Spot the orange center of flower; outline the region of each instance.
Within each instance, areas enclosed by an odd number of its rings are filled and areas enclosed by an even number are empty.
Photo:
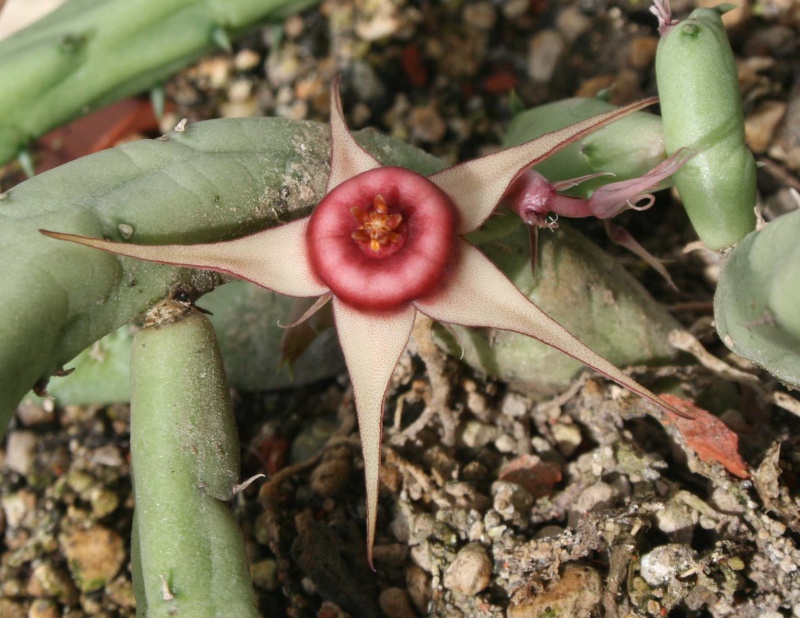
[[[362,243],[369,243],[369,249],[376,254],[388,245],[397,243],[401,237],[396,231],[402,223],[402,215],[398,213],[389,214],[389,210],[385,200],[381,195],[375,195],[372,207],[366,210],[356,207],[351,208],[350,211],[360,225],[352,234],[353,239]]]

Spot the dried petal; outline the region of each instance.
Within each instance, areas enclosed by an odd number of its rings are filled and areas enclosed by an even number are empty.
[[[641,177],[608,184],[597,189],[589,199],[589,206],[594,216],[600,219],[612,218],[627,208],[642,210],[648,208],[652,205],[654,198],[647,192],[653,189],[662,181],[675,173],[695,154],[691,151],[685,148],[678,151]],[[643,200],[647,200],[647,204],[638,204]]]
[[[738,436],[717,417],[705,410],[696,406],[692,402],[670,394],[663,394],[662,399],[691,419],[674,415],[671,411],[667,411],[669,416],[666,423],[673,423],[681,434],[689,447],[693,449],[699,458],[706,463],[718,463],[724,466],[731,473],[741,478],[749,478],[750,474],[747,466],[738,451]]]

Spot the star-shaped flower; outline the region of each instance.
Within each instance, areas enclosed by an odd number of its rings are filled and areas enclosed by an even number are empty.
[[[234,240],[209,244],[144,246],[44,231],[47,235],[134,258],[227,273],[285,295],[320,299],[308,313],[331,300],[338,335],[352,382],[358,416],[366,476],[368,558],[371,565],[378,497],[384,395],[394,368],[407,343],[418,311],[442,322],[515,331],[547,343],[603,373],[625,387],[665,408],[670,406],[587,347],[533,304],[477,249],[463,238],[487,220],[513,181],[527,168],[585,135],[655,101],[651,98],[583,121],[528,142],[447,169],[427,177],[404,168],[384,166],[357,144],[345,124],[335,82],[331,92],[331,167],[325,195],[309,217]]]

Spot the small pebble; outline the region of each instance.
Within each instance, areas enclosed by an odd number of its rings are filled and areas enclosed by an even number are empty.
[[[745,512],[745,507],[729,489],[720,487],[716,487],[712,493],[710,501],[717,511],[728,514],[737,514]]]
[[[549,618],[553,616],[576,618],[587,618],[597,614],[602,596],[602,581],[597,571],[587,566],[567,565],[560,579],[549,583],[544,591],[538,594],[532,595],[525,589],[514,597],[507,613],[507,618]]]
[[[530,8],[530,0],[507,0],[501,4],[502,10],[505,17],[512,20],[523,16]]]
[[[124,461],[120,448],[112,444],[106,444],[94,450],[91,454],[91,462],[110,467],[120,467]]]
[[[487,411],[487,404],[485,396],[483,394],[473,390],[467,393],[467,402],[466,400],[467,407],[472,413],[479,417],[484,417]]]
[[[557,484],[561,481],[563,477],[561,467],[557,461],[545,460],[536,455],[522,454],[511,461],[500,471],[500,479],[521,486],[535,499],[551,494]]]
[[[114,491],[105,487],[97,486],[91,489],[89,493],[89,499],[94,517],[98,519],[105,517],[115,511],[118,507],[120,502],[118,494]]]
[[[370,15],[361,15],[355,26],[355,32],[362,40],[369,41],[376,41],[389,37],[395,33],[401,28],[402,24],[401,18],[398,14],[398,8],[393,1],[387,0],[376,0],[370,3],[367,3],[370,10]]]
[[[573,41],[587,32],[593,25],[592,19],[587,15],[577,6],[566,6],[558,15],[556,19],[556,25],[560,33],[569,41]]]
[[[30,431],[21,430],[8,433],[5,461],[4,464],[6,469],[16,472],[25,477],[30,471],[34,458],[37,441],[37,437],[35,433]]]
[[[694,558],[693,551],[688,545],[668,544],[658,547],[641,557],[640,564],[640,573],[644,580],[652,587],[658,587],[666,585],[674,578],[696,565]]]
[[[338,447],[327,452],[320,463],[311,474],[310,485],[314,492],[323,497],[334,497],[342,492],[348,484],[352,473],[352,451],[347,447]]]
[[[495,25],[497,18],[496,8],[492,3],[484,1],[474,1],[466,4],[463,11],[463,18],[466,23],[480,30],[491,30]]]
[[[393,587],[382,591],[379,597],[379,605],[382,612],[389,618],[416,618],[416,613],[412,605],[412,602],[407,591],[401,588]]]
[[[531,79],[540,82],[549,82],[553,76],[556,66],[566,47],[563,36],[554,30],[547,29],[541,31],[532,37],[529,43],[528,58],[528,74]]]
[[[617,499],[618,492],[612,485],[602,482],[598,482],[583,491],[575,502],[570,508],[568,522],[570,526],[575,526],[585,514],[599,507],[611,507]]]
[[[502,481],[497,481],[492,486],[492,491],[494,498],[493,507],[495,511],[502,515],[505,520],[512,520],[520,525],[526,519],[533,503],[533,496],[521,486],[515,483]]]
[[[27,400],[23,401],[17,409],[16,416],[22,424],[27,427],[32,427],[53,422],[56,418],[54,413],[55,407],[52,399],[43,399],[33,403]]]
[[[507,434],[503,434],[495,440],[495,448],[501,453],[510,453],[516,450],[518,446],[517,441],[511,436]]]
[[[259,54],[253,50],[249,49],[243,49],[238,52],[234,58],[234,66],[237,71],[248,71],[257,67],[261,63],[261,58]]]
[[[105,588],[105,595],[113,602],[122,607],[131,609],[135,608],[136,604],[132,582],[124,575],[120,575]]]
[[[273,88],[278,88],[290,84],[297,78],[300,68],[297,53],[297,49],[292,45],[279,47],[273,50],[269,55],[266,61],[266,70],[268,81]]]
[[[444,577],[444,587],[468,596],[477,594],[486,588],[491,581],[492,569],[492,563],[484,547],[479,543],[470,543],[461,549],[455,559],[446,570]]]
[[[529,400],[523,396],[513,392],[510,392],[503,397],[500,407],[502,414],[512,418],[519,418],[526,415],[529,409]]]
[[[96,483],[95,478],[89,473],[83,470],[71,470],[65,478],[66,485],[76,493],[81,494],[86,491]]]
[[[231,82],[227,88],[227,96],[230,103],[241,103],[246,101],[251,98],[253,87],[253,82],[247,79],[239,79]]]
[[[538,530],[534,536],[535,539],[544,539],[550,537],[556,537],[564,532],[564,528],[553,524],[547,525]]]
[[[287,18],[284,24],[284,32],[287,38],[292,39],[298,38],[303,33],[304,27],[304,22],[302,16],[298,14],[296,14]]]
[[[4,513],[6,525],[10,528],[16,528],[22,525],[33,514],[36,504],[36,495],[32,492],[26,489],[22,489],[18,491],[10,494],[0,496],[0,504]]]
[[[409,122],[411,126],[412,136],[415,139],[427,143],[435,143],[442,140],[446,132],[447,127],[445,122],[439,113],[436,107],[432,105],[413,108],[409,117]]]
[[[411,600],[419,612],[424,615],[428,613],[428,607],[432,597],[431,577],[424,570],[415,564],[411,564],[406,570],[406,586]]]
[[[74,603],[77,599],[78,594],[74,584],[67,573],[61,568],[55,566],[50,562],[40,562],[34,566],[26,590],[28,596],[37,597],[43,597],[56,599],[61,603],[65,604]]]
[[[27,612],[24,605],[10,600],[6,598],[0,598],[0,617],[5,618],[27,618]]]
[[[250,573],[253,584],[259,588],[266,590],[276,590],[278,586],[277,562],[272,559],[264,559],[250,565]]]
[[[671,501],[666,504],[664,509],[656,512],[655,517],[659,530],[667,534],[677,533],[683,531],[690,531],[695,525],[695,518],[689,508],[675,501]]]
[[[418,566],[422,570],[428,573],[430,573],[432,569],[432,559],[430,543],[427,541],[423,541],[422,543],[411,547],[410,556],[414,564]]]
[[[225,86],[228,81],[231,69],[231,62],[229,58],[225,56],[215,56],[201,61],[197,67],[198,73],[206,77],[209,82],[209,86],[213,89],[219,89]]]
[[[461,439],[464,445],[468,448],[479,449],[495,440],[498,433],[497,427],[474,420],[470,420],[465,423],[462,432]]]
[[[575,452],[582,442],[583,438],[579,427],[574,424],[559,423],[552,425],[552,430],[553,438],[562,454],[566,457],[568,457],[575,453]]]
[[[123,539],[118,533],[98,525],[86,530],[74,530],[66,532],[59,537],[61,548],[67,560],[73,579],[81,591],[88,592],[100,589],[110,582],[119,571],[126,557]]]
[[[57,605],[53,601],[45,599],[37,599],[32,602],[27,614],[27,618],[58,618],[61,616],[61,612]]]

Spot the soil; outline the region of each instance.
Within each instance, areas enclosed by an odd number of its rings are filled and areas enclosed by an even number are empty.
[[[800,617],[800,406],[775,379],[727,351],[712,328],[712,303],[718,257],[706,251],[683,252],[693,233],[675,197],[664,191],[652,213],[625,216],[623,223],[652,254],[673,259],[668,265],[679,292],[605,239],[600,225],[589,221],[578,227],[629,267],[693,337],[675,344],[685,353],[667,366],[629,368],[643,384],[675,392],[717,415],[738,439],[725,454],[739,449],[746,469],[721,454],[708,455],[673,421],[596,375],[587,372],[562,395],[545,400],[515,391],[426,346],[425,336],[416,337],[400,361],[387,394],[383,468],[374,574],[365,563],[363,474],[352,397],[346,373],[303,390],[234,394],[243,454],[242,479],[265,471],[270,479],[239,494],[232,505],[243,527],[261,614],[272,617],[555,616]],[[659,34],[646,2],[510,0],[488,1],[324,0],[319,6],[238,39],[232,53],[218,53],[177,74],[166,86],[168,110],[161,127],[222,116],[269,115],[326,121],[330,80],[342,74],[344,106],[351,128],[372,127],[408,141],[452,163],[497,149],[510,116],[512,88],[526,107],[577,95],[592,96],[610,87],[611,102],[623,103],[655,92],[653,61]],[[135,612],[127,556],[132,513],[127,406],[59,407],[47,403],[20,407],[0,456],[0,617],[133,616]],[[798,188],[798,36],[800,13],[792,2],[761,0],[730,13],[729,32],[738,63],[750,143],[759,161],[760,204],[766,218],[798,207],[789,190]],[[2,188],[19,178],[15,166],[6,166]],[[682,18],[691,8],[688,2],[673,2],[673,13]],[[667,233],[665,221],[680,231]]]

